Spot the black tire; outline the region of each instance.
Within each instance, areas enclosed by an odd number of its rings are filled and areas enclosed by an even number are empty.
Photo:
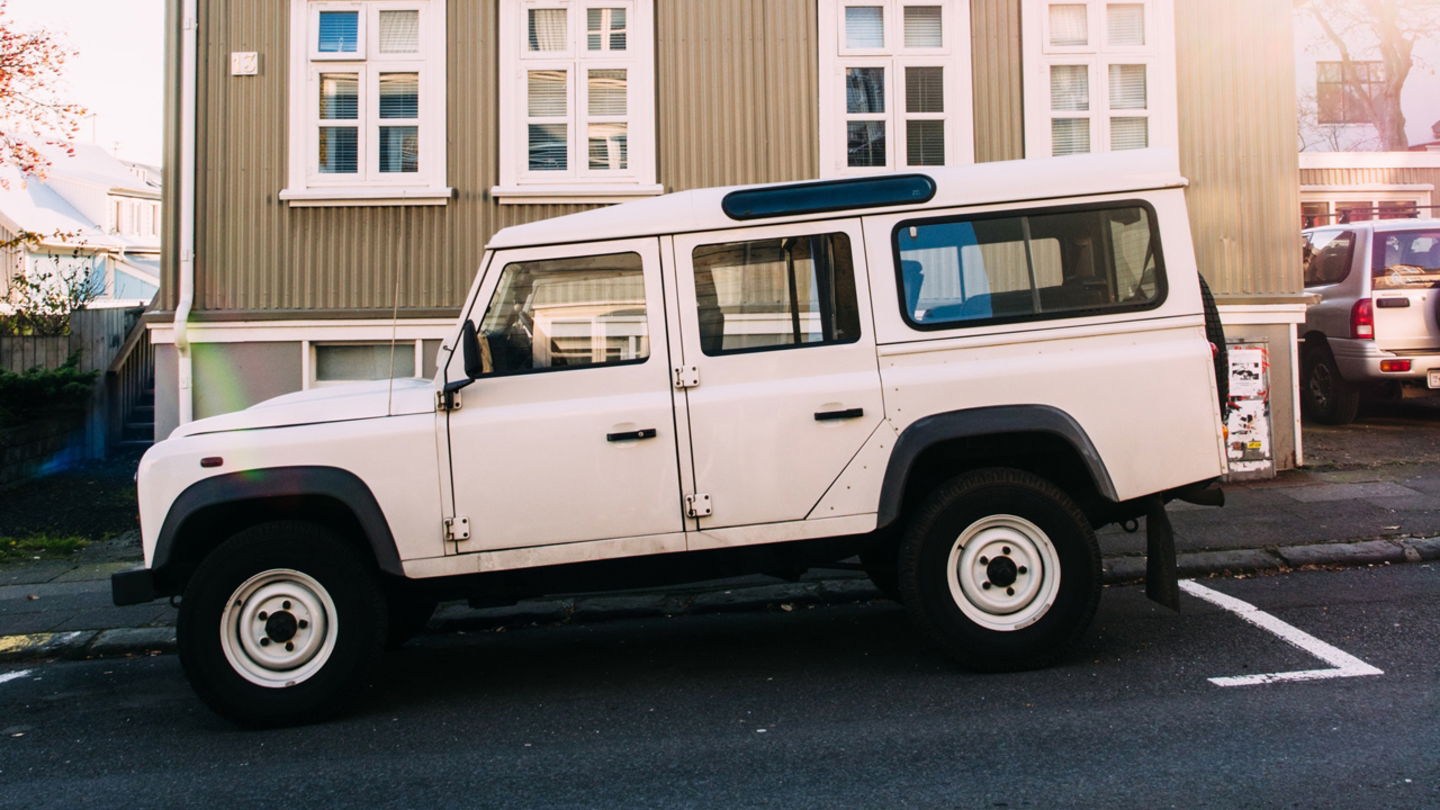
[[[1048,481],[1025,471],[996,468],[973,471],[944,483],[929,496],[907,530],[899,555],[899,576],[904,602],[918,626],[964,667],[979,671],[1012,671],[1044,667],[1062,656],[1076,643],[1091,623],[1098,603],[1101,584],[1101,557],[1090,523],[1068,496]]]
[[[185,590],[178,617],[177,640],[182,667],[198,696],[217,713],[241,725],[263,727],[319,720],[344,709],[367,683],[381,656],[387,626],[386,603],[374,570],[325,526],[301,522],[285,521],[261,524],[236,534],[204,559]]]
[[[899,603],[902,599],[899,584],[898,561],[898,549],[893,535],[886,531],[885,537],[866,547],[859,555],[861,565],[874,586],[878,589],[883,597]]]
[[[387,649],[396,649],[424,631],[438,604],[434,599],[405,590],[402,585],[390,589],[387,595],[388,613],[388,631],[386,643]]]
[[[1302,412],[1308,418],[1321,424],[1344,425],[1353,422],[1358,413],[1360,398],[1359,388],[1342,377],[1328,349],[1314,346],[1305,352],[1302,363],[1301,398]]]
[[[1213,358],[1221,417],[1226,418],[1229,412],[1229,377],[1228,348],[1224,331],[1213,295],[1204,277],[1200,275],[1199,280],[1204,316],[1205,330],[1207,339],[1216,349]]]

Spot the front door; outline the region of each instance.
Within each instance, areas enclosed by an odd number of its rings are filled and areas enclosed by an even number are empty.
[[[709,496],[710,516],[699,518],[699,529],[804,520],[884,417],[859,220],[836,221],[756,228],[674,237],[684,367],[694,367],[699,382],[683,391],[688,407],[696,491]]]
[[[447,414],[451,481],[456,514],[469,518],[471,537],[456,550],[469,552],[671,533],[683,531],[672,393],[657,239],[643,239],[500,252],[495,256],[471,315],[476,321],[487,372],[462,392],[462,407]],[[459,351],[450,360],[447,379],[464,378]]]

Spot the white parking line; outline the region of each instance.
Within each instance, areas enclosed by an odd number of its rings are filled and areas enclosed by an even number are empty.
[[[1269,614],[1246,602],[1201,585],[1190,579],[1179,582],[1180,588],[1191,595],[1216,605],[1235,614],[1244,620],[1276,635],[1282,639],[1329,664],[1333,668],[1209,678],[1210,682],[1218,686],[1238,686],[1363,676],[1383,674],[1383,671]]]
[[[18,679],[30,674],[32,670],[26,669],[3,674],[0,674],[0,685],[9,681]]]

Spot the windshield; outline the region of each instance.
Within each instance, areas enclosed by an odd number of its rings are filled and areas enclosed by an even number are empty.
[[[1419,289],[1440,287],[1440,229],[1427,229],[1376,233],[1373,252],[1373,289]]]

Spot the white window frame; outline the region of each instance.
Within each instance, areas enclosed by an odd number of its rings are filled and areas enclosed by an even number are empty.
[[[326,205],[444,205],[454,192],[446,184],[446,0],[291,0],[290,42],[288,186],[278,196],[293,206]],[[359,82],[359,110],[355,125],[359,130],[358,172],[354,175],[319,173],[319,82],[321,73],[355,73]],[[381,54],[369,34],[378,28],[376,21],[380,11],[417,10],[420,14],[419,51],[414,54]],[[379,128],[382,124],[389,126],[419,126],[419,171],[415,173],[379,173]],[[380,73],[419,73],[419,119],[379,119],[379,86]],[[319,53],[317,37],[319,14],[323,11],[359,11],[358,53],[354,54]]]
[[[1025,145],[1027,157],[1041,158],[1053,156],[1051,118],[1089,118],[1090,152],[1110,152],[1109,65],[1146,65],[1146,108],[1142,110],[1115,110],[1112,117],[1147,118],[1147,146],[1178,148],[1178,99],[1173,0],[1022,0]],[[1051,111],[1051,67],[1058,65],[1087,65],[1090,105],[1089,111]],[[1145,46],[1112,46],[1107,43],[1106,6],[1112,4],[1142,4],[1145,17]],[[1085,5],[1089,43],[1082,46],[1050,46],[1049,6],[1053,4]]]
[[[598,203],[615,202],[663,193],[663,187],[656,183],[655,73],[653,0],[501,0],[499,7],[499,183],[490,192],[502,204]],[[588,100],[585,70],[625,68],[627,84],[627,168],[623,170],[589,170],[587,148]],[[565,171],[532,171],[528,169],[528,72],[534,70],[566,70],[568,157]],[[626,48],[622,56],[608,50],[592,52],[585,49],[586,10],[590,8],[623,8],[627,9]],[[567,42],[564,51],[529,52],[527,48],[529,10],[566,8]]]
[[[818,14],[819,138],[820,176],[825,177],[854,176],[929,168],[906,163],[908,143],[906,129],[909,120],[946,120],[945,166],[974,163],[974,123],[971,51],[970,0],[819,0]],[[854,67],[885,67],[885,113],[848,115],[845,103],[845,70]],[[943,113],[906,113],[903,83],[896,78],[908,67],[944,67]],[[849,167],[847,151],[847,125],[851,120],[884,120],[886,124],[886,166]],[[886,48],[854,49],[845,47],[845,8],[852,6],[882,6]],[[905,6],[941,6],[942,46],[938,48],[905,48],[903,23]]]

